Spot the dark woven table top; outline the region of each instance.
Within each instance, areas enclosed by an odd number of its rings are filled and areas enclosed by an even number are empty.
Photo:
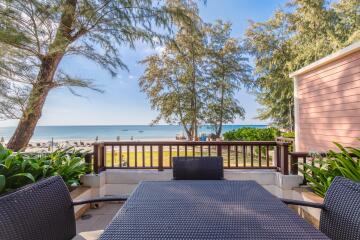
[[[141,182],[134,192],[106,229],[100,239],[233,239],[329,239],[300,217],[279,200],[254,181],[184,181],[146,182]]]

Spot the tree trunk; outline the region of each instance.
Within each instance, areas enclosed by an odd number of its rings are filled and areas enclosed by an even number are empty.
[[[36,83],[34,84],[29,96],[29,98],[25,109],[16,129],[7,146],[11,150],[18,151],[26,147],[31,138],[33,134],[38,121],[40,119],[43,107],[47,96],[49,92],[53,87],[53,78],[59,62],[60,62],[62,56],[58,55],[53,56],[45,58],[42,63],[37,79]]]
[[[187,126],[183,121],[182,123],[183,127],[186,133],[188,140],[192,140],[192,131],[190,128],[189,130]]]
[[[194,53],[192,53],[192,76],[193,80],[192,84],[193,98],[193,124],[193,132],[192,137],[195,139],[192,139],[196,141],[198,137],[198,126],[197,105],[197,100],[196,81],[196,66]],[[192,43],[192,48],[194,48],[194,46]]]
[[[294,121],[293,108],[294,108],[292,104],[289,102],[289,120],[290,124],[289,128],[290,126],[290,131],[294,131]]]
[[[220,137],[222,130],[223,121],[224,101],[224,86],[222,86],[221,91],[221,98],[220,109],[220,113],[219,126],[216,133],[216,137],[219,138],[220,138]]]
[[[186,131],[187,137],[188,140],[191,141],[193,137],[192,138],[192,133],[190,131]]]

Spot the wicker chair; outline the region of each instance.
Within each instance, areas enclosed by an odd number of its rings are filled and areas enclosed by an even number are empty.
[[[223,179],[224,175],[223,168],[223,157],[172,157],[173,165],[173,179],[176,180],[219,180]]]
[[[126,198],[119,197],[99,198],[86,200],[78,202],[73,202],[66,186],[61,177],[54,176],[24,187],[17,191],[0,197],[0,240],[39,240],[43,239],[50,240],[59,240],[72,239],[76,234],[76,227],[74,211],[74,206],[89,203],[109,201],[126,201]]]
[[[298,205],[312,207],[321,209],[320,222],[320,230],[330,238],[333,239],[349,240],[360,239],[360,183],[341,177],[336,177],[327,192],[323,204],[319,204],[307,202],[283,199],[284,204]]]

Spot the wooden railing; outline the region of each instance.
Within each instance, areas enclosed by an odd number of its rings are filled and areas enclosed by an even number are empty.
[[[321,159],[326,157],[328,153],[324,152],[291,152],[290,155],[290,166],[291,166],[290,170],[290,174],[297,175],[298,175],[300,170],[304,171],[306,170],[304,164],[308,164],[312,166],[320,166],[324,165]],[[354,158],[359,158],[354,154],[350,153],[349,155]],[[316,163],[315,163],[314,159],[319,156],[322,158],[316,158],[320,161],[316,161]],[[306,184],[306,180],[304,177],[304,182],[302,183]],[[310,174],[314,174],[312,171]]]
[[[277,137],[275,141],[278,142],[287,142],[289,145],[289,152],[295,151],[294,150],[295,144],[295,140],[294,138],[284,137]]]
[[[148,141],[120,141],[118,142],[98,142],[93,144],[94,148],[93,157],[86,160],[92,164],[93,172],[98,173],[106,169],[156,169],[160,171],[172,168],[172,157],[179,156],[222,156],[224,160],[224,169],[274,169],[280,171],[284,174],[289,174],[288,148],[289,144],[285,142],[265,141],[211,141],[207,142],[195,141],[156,141],[152,142]]]
[[[299,166],[304,169],[304,165],[302,164],[310,162],[313,164],[313,159],[312,155],[308,152],[293,152],[291,153],[290,154],[290,167],[291,165],[290,173],[294,175],[298,175],[299,173]],[[306,184],[306,180],[304,177],[303,184]]]

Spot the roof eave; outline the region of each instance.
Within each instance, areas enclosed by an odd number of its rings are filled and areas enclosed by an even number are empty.
[[[328,63],[344,57],[359,50],[360,50],[360,41],[358,41],[336,52],[308,65],[288,75],[292,78],[310,71],[314,69],[318,68]]]

